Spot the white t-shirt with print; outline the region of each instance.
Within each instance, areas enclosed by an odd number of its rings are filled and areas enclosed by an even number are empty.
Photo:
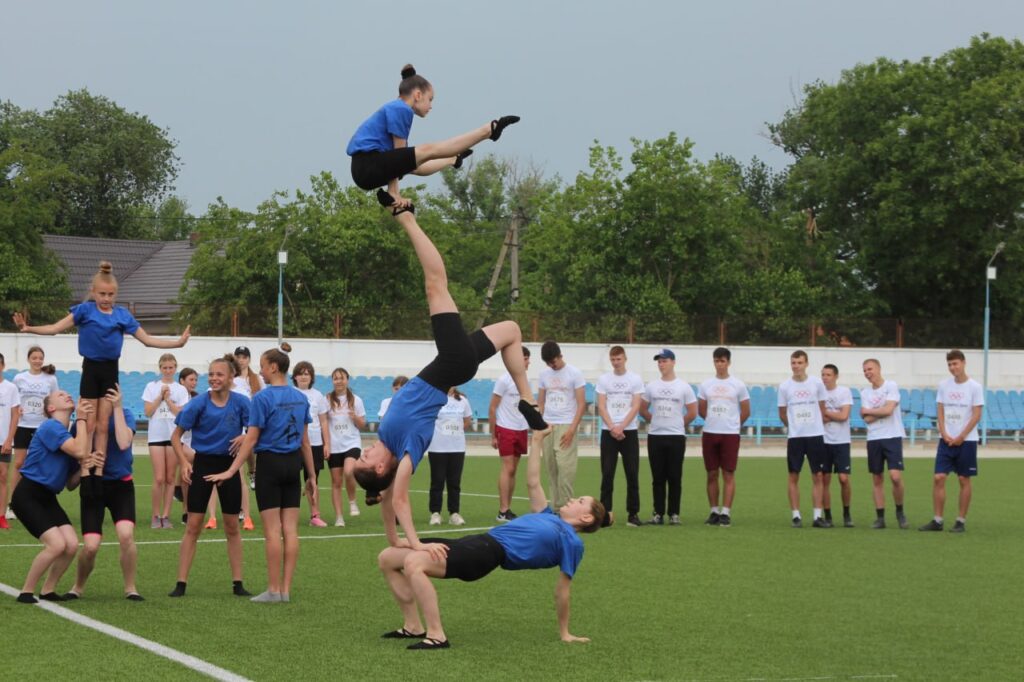
[[[320,391],[314,388],[308,389],[299,389],[306,397],[309,403],[309,414],[312,420],[307,430],[311,446],[318,446],[323,445],[323,436],[319,416],[327,414],[329,410],[326,398]]]
[[[748,389],[740,379],[732,376],[725,379],[720,379],[716,377],[706,380],[700,385],[698,392],[698,399],[706,401],[707,407],[702,432],[717,434],[739,434],[741,430],[740,415],[740,402],[751,400]]]
[[[47,395],[59,389],[56,376],[42,372],[34,375],[28,371],[24,371],[17,374],[13,380],[13,384],[19,390],[21,414],[17,426],[35,429],[47,419],[43,409],[43,401]]]
[[[330,445],[331,453],[342,453],[352,449],[361,448],[360,431],[350,418],[346,395],[341,395],[337,406],[332,405],[328,398],[328,424],[330,428]],[[359,417],[365,417],[365,409],[362,399],[354,393],[354,414]]]
[[[435,421],[433,436],[428,448],[428,452],[441,453],[462,453],[466,452],[465,418],[471,418],[473,413],[469,400],[464,396],[460,399],[449,396],[446,405],[441,408]]]
[[[169,441],[174,430],[175,415],[168,406],[168,400],[179,408],[185,405],[189,399],[189,393],[184,386],[176,382],[166,384],[158,379],[147,384],[142,395],[143,402],[151,402],[160,397],[162,391],[165,386],[169,388],[168,399],[160,401],[148,422],[148,434],[147,443]]]
[[[0,382],[0,445],[5,441],[10,433],[11,419],[12,409],[20,407],[21,400],[18,388],[10,381],[5,381]],[[1,462],[0,466],[5,466]]]
[[[628,424],[622,424],[622,421],[631,408],[634,396],[644,394],[645,387],[640,376],[634,372],[628,371],[621,375],[610,372],[604,374],[598,379],[595,388],[597,394],[606,396],[606,410],[613,424],[621,424],[624,430],[638,430],[638,419],[636,414]],[[608,425],[601,419],[601,430],[609,430]]]
[[[886,380],[878,389],[868,386],[860,390],[862,408],[877,409],[884,407],[887,402],[894,401],[898,404],[888,417],[878,418],[867,424],[867,440],[879,440],[897,437],[901,438],[906,437],[899,404],[900,400],[899,388],[894,381]]]
[[[983,387],[977,381],[969,379],[963,383],[957,383],[953,377],[949,377],[940,383],[937,394],[937,403],[942,404],[944,413],[944,426],[947,435],[952,438],[957,438],[971,418],[974,407],[981,406],[985,404]],[[979,441],[979,436],[976,424],[963,440],[966,441]]]
[[[576,367],[566,364],[559,371],[548,367],[541,372],[539,380],[539,389],[546,391],[543,418],[548,424],[571,424],[575,418],[578,407],[575,393],[576,389],[584,387],[585,383],[583,375]]]
[[[248,377],[237,376],[233,380],[232,390],[242,394],[251,399],[252,399],[253,395]],[[255,373],[259,386],[260,390],[266,387],[265,383],[262,378],[258,373]]]
[[[824,428],[819,401],[827,400],[827,392],[820,378],[809,375],[804,381],[799,382],[791,378],[782,383],[778,390],[778,406],[786,408],[788,427],[788,438],[824,436]]]
[[[506,429],[520,431],[528,429],[528,424],[524,416],[519,412],[518,407],[521,396],[510,374],[507,372],[495,382],[492,394],[500,396],[500,401],[496,408],[495,415],[496,425]]]
[[[651,419],[648,429],[648,435],[685,435],[685,416],[688,406],[698,402],[691,386],[686,382],[678,378],[671,381],[665,381],[659,378],[647,384],[644,391],[643,399],[648,405],[648,409],[651,414]]]
[[[824,423],[824,443],[829,444],[847,444],[851,442],[850,418],[842,422],[831,421]],[[826,410],[830,412],[839,412],[843,406],[853,405],[852,393],[849,387],[838,385],[832,390],[826,389]]]

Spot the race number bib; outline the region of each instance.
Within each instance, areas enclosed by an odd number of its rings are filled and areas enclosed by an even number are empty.
[[[454,420],[443,420],[440,425],[440,430],[444,435],[451,436],[456,436],[460,434],[462,430],[459,422]]]
[[[958,427],[962,425],[964,421],[964,415],[958,410],[946,410],[945,417],[947,424]]]
[[[553,391],[546,396],[546,404],[553,410],[564,410],[568,405],[568,396],[563,391]]]
[[[815,414],[814,410],[808,406],[796,406],[793,411],[793,423],[799,425],[809,425],[814,422]]]
[[[709,407],[710,416],[719,420],[727,420],[730,413],[730,409],[728,404],[722,401],[713,401]]]
[[[347,433],[349,429],[349,421],[340,422],[336,421],[332,423],[332,433],[339,435],[343,435]]]
[[[616,396],[609,399],[608,410],[611,416],[617,420],[620,417],[624,416],[628,412],[632,402],[627,398],[622,396]]]
[[[161,402],[155,413],[153,417],[154,419],[158,419],[169,420],[174,418],[166,402]]]
[[[26,396],[23,402],[23,411],[30,414],[43,414],[43,399],[38,396]]]
[[[657,418],[666,419],[673,417],[675,412],[674,406],[672,402],[666,400],[657,402],[655,406],[655,415]]]

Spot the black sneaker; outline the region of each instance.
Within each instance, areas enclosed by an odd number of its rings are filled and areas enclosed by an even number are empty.
[[[507,522],[515,519],[518,516],[510,510],[502,512],[501,510],[497,515],[496,520],[500,522]]]
[[[955,522],[954,527],[950,529],[950,532],[957,533],[964,533],[966,530],[965,526],[965,522],[959,520]]]
[[[652,517],[648,523],[648,525],[664,525],[664,519],[662,515],[655,513]]]
[[[844,516],[843,524],[845,528],[853,528],[854,524],[851,517],[847,516],[845,518]]]
[[[711,526],[719,525],[721,516],[718,512],[711,512],[709,516],[704,523],[707,525],[713,525]]]
[[[933,519],[927,523],[919,527],[918,531],[942,531],[944,528],[944,524]]]
[[[824,518],[825,526],[827,528],[833,528],[834,526],[832,519],[828,518]]]
[[[828,528],[829,526],[827,522],[824,518],[819,517],[819,518],[814,519],[812,523],[812,527],[817,528]]]
[[[643,525],[643,523],[636,514],[630,514],[627,519],[627,526],[632,527],[639,527]]]
[[[910,528],[909,522],[904,513],[899,513],[901,514],[897,514],[897,521],[900,529],[906,530]]]
[[[718,525],[722,527],[731,527],[731,519],[730,515],[726,514],[721,514],[719,517],[719,521]]]
[[[886,529],[886,523],[884,518],[876,518],[871,527],[873,529]]]
[[[793,518],[791,522],[791,526],[794,528],[802,528],[802,518],[798,516]]]

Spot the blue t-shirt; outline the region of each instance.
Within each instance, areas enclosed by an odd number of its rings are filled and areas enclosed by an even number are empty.
[[[174,423],[185,431],[192,431],[191,447],[198,453],[206,455],[230,456],[230,441],[242,433],[243,429],[249,421],[251,403],[248,397],[235,391],[229,391],[227,404],[219,408],[213,401],[209,392],[190,400],[178,414]]]
[[[401,99],[396,99],[387,103],[380,108],[359,126],[349,143],[346,152],[350,156],[360,152],[380,152],[394,150],[394,144],[392,136],[408,140],[411,129],[414,114],[412,108]]]
[[[69,478],[80,465],[77,460],[61,451],[62,445],[72,437],[67,428],[59,421],[51,418],[42,423],[36,431],[29,446],[21,472],[22,477],[44,486],[55,494],[60,492],[66,485]]]
[[[248,426],[260,428],[260,434],[255,448],[256,452],[270,452],[282,454],[294,452],[300,448],[305,425],[311,423],[308,400],[305,395],[292,386],[268,386],[253,397]],[[195,437],[193,433],[193,447],[195,447]]]
[[[78,353],[84,358],[96,361],[118,360],[121,354],[124,334],[134,334],[140,327],[139,323],[125,307],[114,306],[110,315],[100,311],[94,301],[87,301],[69,308],[78,329]]]
[[[103,468],[102,480],[131,480],[133,471],[133,450],[131,444],[123,450],[117,446],[114,419],[111,415],[109,422],[106,458]],[[125,420],[128,427],[134,434],[136,430],[136,421],[134,415],[128,407],[122,407]],[[77,435],[77,422],[71,426],[70,433],[73,437]]]
[[[440,411],[448,402],[447,394],[416,376],[395,394],[379,426],[378,437],[399,461],[405,454],[410,457],[414,473],[433,437],[435,422]]]
[[[584,547],[582,540],[572,526],[547,507],[542,512],[523,515],[506,524],[491,529],[488,533],[502,546],[506,553],[506,559],[502,567],[508,570],[560,567],[561,572],[572,578],[583,557]]]

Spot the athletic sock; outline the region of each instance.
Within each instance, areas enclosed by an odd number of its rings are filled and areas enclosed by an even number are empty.
[[[813,511],[813,520],[817,520],[822,517],[822,509],[820,508],[814,508]]]
[[[38,599],[30,592],[21,592],[16,599],[17,602],[22,603],[26,603],[33,604],[38,603]]]
[[[844,504],[843,509],[843,513],[844,517],[849,517],[850,515],[850,506]]]
[[[884,508],[876,508],[876,514],[877,518],[882,519],[884,518],[885,512]]]
[[[832,519],[832,515],[831,508],[824,508],[824,515],[826,520],[831,521]]]
[[[966,523],[966,518],[961,516],[958,516],[956,520],[958,522],[964,524]]]
[[[252,596],[250,592],[249,592],[244,588],[242,580],[233,580],[233,594],[236,596]]]
[[[934,516],[934,521],[939,524],[942,524],[944,520],[942,516]]]
[[[711,509],[711,513],[714,514],[721,514],[721,507],[716,506],[712,506]]]
[[[902,504],[898,505],[896,505],[896,511],[897,515],[903,514],[904,509]]]
[[[801,518],[800,510],[798,509],[793,509],[792,512],[792,518],[797,519],[797,518]]]
[[[181,597],[185,595],[187,586],[186,582],[182,581],[177,581],[175,588],[167,595],[170,597]]]
[[[721,515],[726,515],[726,516],[730,515],[730,507],[721,507]]]

